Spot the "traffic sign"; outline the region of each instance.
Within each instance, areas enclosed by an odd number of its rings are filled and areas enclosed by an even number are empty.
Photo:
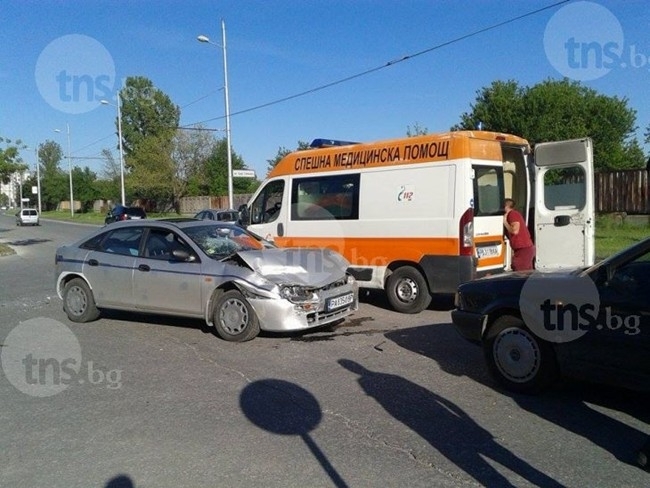
[[[233,177],[256,178],[256,175],[254,170],[233,170]]]

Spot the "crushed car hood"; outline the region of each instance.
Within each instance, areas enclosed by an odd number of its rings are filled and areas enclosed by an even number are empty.
[[[246,251],[241,251],[236,254],[256,272],[275,283],[306,286],[318,288],[344,278],[349,265],[348,261],[339,254],[329,249],[316,249],[290,248],[288,249],[270,249]]]

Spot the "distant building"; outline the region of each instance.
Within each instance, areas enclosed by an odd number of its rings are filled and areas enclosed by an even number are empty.
[[[19,194],[20,190],[21,182],[26,182],[32,174],[27,170],[22,173],[14,173],[10,176],[10,180],[8,184],[0,183],[0,193],[5,194],[9,199],[10,204],[16,207],[20,207],[20,196]]]

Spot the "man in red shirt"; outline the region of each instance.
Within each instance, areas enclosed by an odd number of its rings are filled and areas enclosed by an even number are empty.
[[[513,253],[511,266],[514,271],[529,270],[534,268],[535,249],[529,232],[524,219],[520,212],[514,209],[515,203],[513,199],[505,199],[504,204],[505,210],[504,221],[504,225]]]

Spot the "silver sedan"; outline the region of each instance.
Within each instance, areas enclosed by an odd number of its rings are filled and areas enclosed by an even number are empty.
[[[326,249],[279,249],[257,236],[234,224],[183,219],[124,221],[99,230],[79,242],[58,248],[56,252],[57,292],[70,321],[85,322],[97,319],[102,308],[202,318],[225,340],[241,342],[254,338],[261,330],[282,332],[308,329],[339,321],[358,308],[358,288],[353,278],[346,273],[348,263],[339,253]]]

